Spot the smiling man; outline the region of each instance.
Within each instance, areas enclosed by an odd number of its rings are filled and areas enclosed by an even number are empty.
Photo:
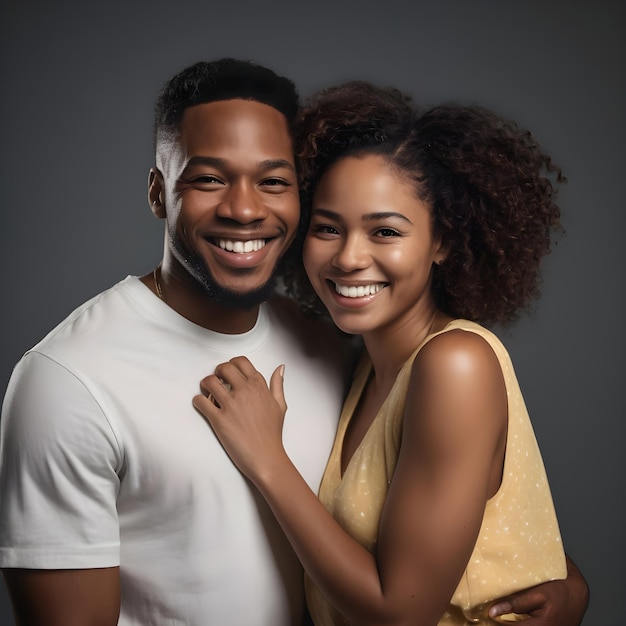
[[[252,492],[192,404],[201,379],[221,361],[245,353],[268,375],[283,362],[290,368],[287,390],[290,413],[284,431],[286,446],[313,489],[317,490],[333,439],[347,377],[347,361],[338,336],[329,328],[302,318],[293,302],[272,295],[277,268],[296,233],[300,212],[291,128],[299,103],[292,82],[252,63],[226,59],[189,67],[165,85],[157,103],[155,126],[156,164],[149,172],[149,203],[154,214],[165,221],[165,242],[162,263],[142,278],[129,277],[82,306],[20,360],[9,386],[2,413],[0,560],[20,623],[70,626],[152,624],[283,626],[301,623],[303,608],[302,569],[265,504]]]
[[[190,319],[215,324],[220,311],[226,306],[247,312],[248,322],[225,320],[231,329],[223,332],[243,332],[250,329],[256,318],[256,306],[270,297],[274,289],[274,275],[277,264],[295,234],[299,220],[299,197],[290,131],[286,117],[273,106],[252,100],[233,99],[196,105],[184,111],[178,130],[160,127],[157,133],[157,167],[150,170],[149,198],[155,215],[166,219],[169,240],[158,279],[170,305]],[[203,297],[203,307],[187,306],[187,291]]]

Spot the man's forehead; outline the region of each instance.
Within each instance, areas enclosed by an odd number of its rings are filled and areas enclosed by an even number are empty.
[[[295,165],[293,141],[285,116],[274,107],[252,100],[230,99],[209,102],[188,107],[184,112],[177,132],[160,132],[157,142],[157,158],[163,166],[173,159],[178,164],[176,168],[196,156],[213,157],[241,163],[242,161],[257,162],[282,159]]]
[[[180,128],[179,141],[184,148],[195,154],[206,153],[206,150],[217,150],[221,152],[234,152],[247,150],[255,154],[264,153],[257,159],[293,158],[293,143],[285,117],[273,107],[252,101],[230,100],[215,102],[190,108],[183,117]]]
[[[288,123],[282,112],[270,105],[255,100],[232,98],[233,99],[217,100],[188,107],[182,112],[181,127],[189,123],[207,122],[214,121],[218,123],[229,121],[262,119],[266,122],[271,119],[280,124],[288,131]]]

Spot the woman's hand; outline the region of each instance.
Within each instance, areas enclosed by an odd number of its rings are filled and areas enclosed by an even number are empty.
[[[282,427],[287,406],[284,398],[283,383],[284,365],[279,366],[271,376],[269,388],[264,378],[254,367],[247,358],[242,356],[234,358],[217,366],[214,374],[208,376],[200,382],[201,394],[193,398],[193,405],[209,423],[226,451],[242,473],[254,482],[276,463],[284,461],[286,455],[282,443]]]

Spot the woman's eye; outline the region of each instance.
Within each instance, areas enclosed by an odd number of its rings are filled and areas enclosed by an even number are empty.
[[[334,227],[330,225],[324,224],[319,224],[311,226],[311,231],[315,233],[324,234],[338,234],[338,230]]]
[[[385,238],[392,237],[396,237],[400,235],[400,233],[394,229],[390,228],[382,228],[377,231],[376,232],[376,236]]]

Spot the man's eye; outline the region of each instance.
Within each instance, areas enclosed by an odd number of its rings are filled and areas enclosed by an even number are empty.
[[[204,184],[211,184],[215,183],[218,184],[222,184],[222,181],[218,178],[214,176],[210,175],[203,175],[201,176],[197,176],[191,180],[192,182]]]
[[[288,182],[283,179],[277,178],[270,178],[263,180],[261,184],[264,186],[276,187],[277,186],[288,186],[289,184]]]

